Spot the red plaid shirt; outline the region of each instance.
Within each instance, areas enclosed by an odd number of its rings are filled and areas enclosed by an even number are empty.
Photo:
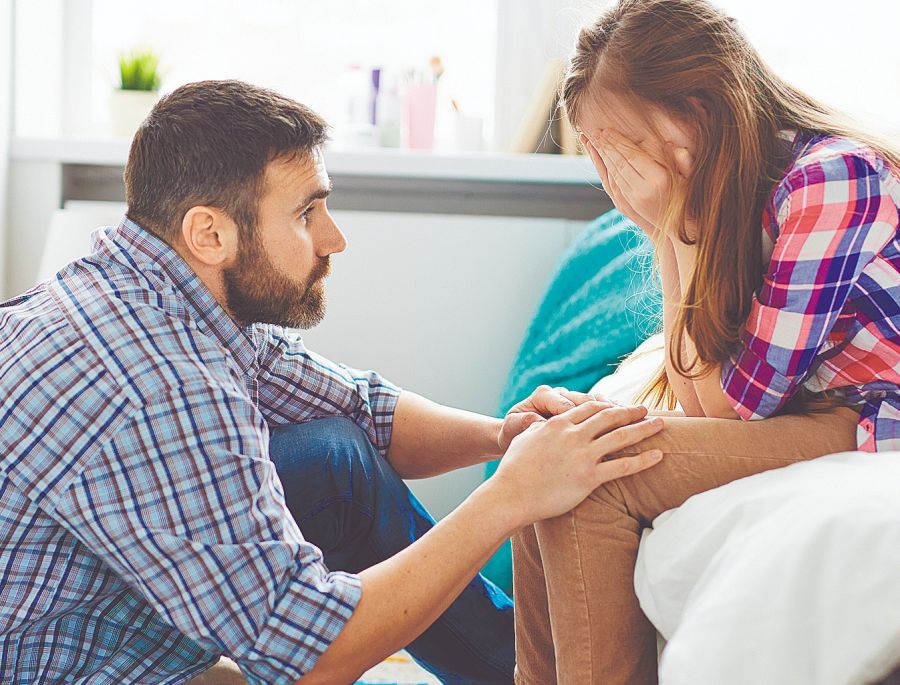
[[[801,386],[816,392],[839,389],[861,412],[857,443],[863,451],[900,449],[900,233],[898,229],[900,182],[897,171],[867,147],[845,138],[801,133],[795,140],[795,157],[783,180],[776,187],[762,215],[772,256],[761,289],[754,298],[751,311],[741,337],[741,347],[723,369],[722,386],[742,420],[757,419],[775,415]]]

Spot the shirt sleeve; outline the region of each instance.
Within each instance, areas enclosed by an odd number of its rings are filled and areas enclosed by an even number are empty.
[[[378,451],[384,456],[390,444],[393,420],[400,389],[373,371],[361,371],[331,361],[306,349],[301,336],[295,330],[274,326],[256,326],[254,335],[263,338],[257,342],[261,350],[257,392],[260,408],[271,425],[280,425],[303,422],[316,418],[339,415],[352,419],[367,435]]]
[[[795,166],[776,190],[775,201],[779,229],[771,261],[758,294],[753,299],[750,314],[741,335],[739,347],[732,359],[722,366],[722,387],[739,416],[744,420],[764,418],[777,413],[807,377],[820,354],[825,352],[839,316],[865,268],[896,234],[896,209],[884,190],[877,171],[863,155],[843,153],[808,161]]]
[[[305,541],[285,505],[282,487],[268,454],[267,433],[262,417],[242,391],[199,382],[166,392],[136,412],[72,482],[54,507],[54,517],[140,594],[163,619],[211,653],[226,654],[238,663],[249,683],[293,682],[309,671],[350,618],[362,594],[358,576],[326,570],[320,550]]]

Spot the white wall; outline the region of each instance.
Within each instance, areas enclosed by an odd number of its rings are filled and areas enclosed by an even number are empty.
[[[800,0],[720,0],[716,3],[736,17],[752,43],[765,59],[779,74],[798,87],[851,115],[866,125],[900,137],[900,58],[897,54],[897,31],[900,24],[900,4],[881,0],[818,0],[814,3]]]
[[[0,289],[5,279],[7,221],[9,146],[12,133],[13,47],[13,37],[14,17],[12,0],[0,0]]]
[[[28,289],[37,282],[37,273],[54,210],[59,209],[62,181],[61,165],[53,162],[14,160],[9,166],[8,192],[6,198],[9,203],[5,214],[8,218],[7,229],[4,289],[3,298],[14,296]]]
[[[14,112],[15,134],[20,137],[35,136],[53,136],[61,134],[64,114],[63,103],[63,45],[64,9],[63,0],[13,0],[15,7],[15,75]]]
[[[328,283],[328,313],[324,322],[305,336],[309,347],[331,358],[358,367],[376,369],[401,386],[448,405],[494,415],[512,361],[552,271],[575,231],[582,229],[583,223],[547,219],[335,212],[336,219],[348,236],[348,252],[333,258],[333,274]],[[426,505],[439,517],[454,508],[483,478],[483,467],[478,466],[410,484]]]

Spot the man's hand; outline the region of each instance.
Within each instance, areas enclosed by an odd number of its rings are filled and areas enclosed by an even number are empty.
[[[663,455],[659,449],[649,449],[636,456],[608,459],[619,451],[653,436],[663,428],[663,420],[657,416],[646,420],[647,408],[639,406],[610,406],[597,402],[586,402],[564,413],[535,424],[514,440],[496,472],[483,486],[491,489],[500,507],[507,506],[517,514],[517,524],[523,525],[565,513],[576,506],[595,489],[604,483],[649,468],[659,462]]]
[[[590,401],[599,402],[605,407],[614,405],[601,397],[587,393],[575,392],[562,387],[551,388],[547,385],[541,385],[527,398],[513,406],[507,413],[498,436],[498,442],[501,452],[505,452],[514,438],[523,432],[531,425],[563,413],[575,407]]]
[[[649,449],[636,456],[606,460],[608,456],[657,433],[662,427],[661,419],[643,420],[647,413],[644,407],[608,407],[596,402],[584,402],[565,412],[534,424],[513,441],[497,472],[425,535],[395,555],[359,574],[362,584],[362,598],[344,628],[308,674],[297,685],[314,685],[353,682],[369,667],[415,639],[442,614],[505,539],[524,525],[563,513],[575,507],[597,487],[614,478],[630,475],[658,463],[662,456],[659,450]],[[546,407],[539,398],[535,408]],[[547,388],[538,393],[547,398]],[[564,405],[557,400],[556,409]]]

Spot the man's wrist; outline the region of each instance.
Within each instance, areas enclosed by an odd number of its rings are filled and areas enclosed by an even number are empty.
[[[485,461],[489,461],[501,458],[504,452],[501,448],[500,442],[503,423],[502,419],[491,418],[487,430],[489,436],[487,442],[490,447],[485,455]]]
[[[475,506],[484,506],[489,508],[491,520],[497,524],[504,537],[508,537],[526,525],[532,522],[528,517],[521,499],[495,474],[481,484],[468,498]]]

